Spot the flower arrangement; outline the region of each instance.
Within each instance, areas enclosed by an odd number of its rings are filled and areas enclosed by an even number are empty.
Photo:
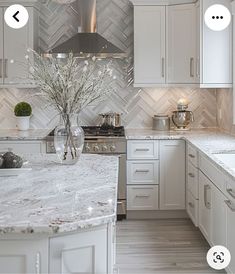
[[[74,57],[72,53],[66,59],[59,59],[51,57],[43,57],[33,50],[34,59],[34,63],[31,64],[30,73],[40,90],[39,95],[43,97],[48,103],[48,104],[56,109],[63,119],[67,135],[64,147],[63,156],[64,162],[70,154],[73,160],[77,157],[78,151],[77,151],[71,126],[70,114],[78,114],[85,108],[92,103],[96,103],[107,98],[109,96],[114,92],[113,83],[116,79],[111,68],[111,62],[105,62],[94,57],[88,58],[85,61]]]

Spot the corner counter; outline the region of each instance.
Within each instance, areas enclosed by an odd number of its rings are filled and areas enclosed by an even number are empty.
[[[56,163],[56,155],[25,155],[33,170],[16,177],[2,177],[0,187],[0,273],[93,273],[112,273],[114,241],[114,229],[116,218],[117,192],[118,182],[118,157],[111,156],[83,155],[75,166],[63,166]]]

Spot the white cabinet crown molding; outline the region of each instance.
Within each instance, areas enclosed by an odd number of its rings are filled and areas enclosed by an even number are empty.
[[[195,0],[130,0],[134,6],[163,6],[174,5],[185,4],[198,2]]]

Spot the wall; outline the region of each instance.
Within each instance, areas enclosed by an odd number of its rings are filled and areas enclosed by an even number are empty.
[[[111,110],[123,113],[123,122],[125,126],[130,128],[141,127],[151,127],[152,120],[151,118],[154,114],[161,113],[170,113],[176,109],[176,103],[179,98],[186,97],[191,101],[190,110],[194,111],[195,119],[194,127],[213,127],[217,126],[216,115],[216,90],[183,88],[159,89],[135,89],[127,86],[126,76],[121,67],[117,65],[116,70],[118,78],[116,89],[117,93],[113,95],[111,99],[96,106],[91,106],[81,114],[82,124],[93,125],[99,123],[98,114],[99,113]],[[133,57],[133,9],[128,0],[97,0],[98,32],[119,47],[128,53],[130,57]],[[79,17],[69,6],[63,5],[58,5],[49,0],[45,0],[40,12],[40,32],[39,43],[41,51],[66,40],[77,31],[76,27],[79,23]],[[15,128],[15,122],[12,110],[17,102],[23,100],[27,100],[32,104],[33,108],[32,127],[37,128],[51,128],[55,126],[57,122],[57,117],[55,112],[48,108],[45,108],[45,103],[40,98],[36,98],[33,90],[3,89],[0,92],[0,128]]]
[[[232,89],[220,89],[218,90],[217,91],[217,109],[218,125],[220,129],[228,133],[235,134],[235,125],[233,125],[233,93]]]

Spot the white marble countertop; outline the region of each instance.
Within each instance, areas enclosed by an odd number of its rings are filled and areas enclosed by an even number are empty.
[[[29,140],[33,141],[40,140],[38,141],[45,139],[45,137],[49,134],[51,130],[49,129],[31,129],[27,131],[20,131],[16,129],[0,129],[0,141],[14,141]]]
[[[30,162],[33,170],[17,177],[0,177],[0,234],[13,233],[61,233],[74,231],[115,221],[116,217],[117,190],[118,182],[118,156],[107,156],[89,155],[87,154],[82,156],[77,164],[72,166],[64,166],[56,163],[57,159],[57,155],[31,155],[25,156]]]
[[[215,153],[219,153],[228,152],[228,153],[235,152],[235,136],[230,135],[222,132],[216,129],[193,130],[187,131],[178,131],[160,132],[148,129],[140,130],[142,129],[131,129],[126,131],[126,140],[165,140],[182,139],[194,146],[202,153],[208,158],[211,159],[218,168],[227,175],[235,182],[235,170],[226,165],[216,157]]]

